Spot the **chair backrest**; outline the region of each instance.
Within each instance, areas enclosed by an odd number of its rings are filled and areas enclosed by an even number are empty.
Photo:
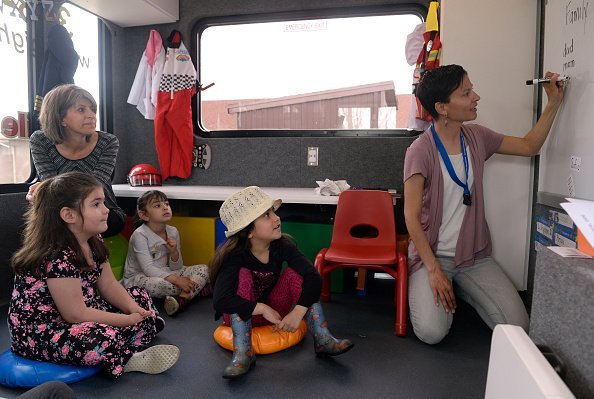
[[[348,245],[356,246],[361,245],[396,245],[396,233],[394,211],[392,197],[387,191],[373,190],[346,190],[340,194],[335,217],[331,246]]]
[[[29,206],[28,202],[25,198],[26,192],[3,194],[0,198],[0,206],[2,210],[0,214],[0,243],[0,272],[3,277],[0,281],[0,301],[4,302],[10,300],[14,286],[14,276],[12,267],[10,265],[10,260],[12,256],[21,246],[21,234],[24,228],[24,214]]]

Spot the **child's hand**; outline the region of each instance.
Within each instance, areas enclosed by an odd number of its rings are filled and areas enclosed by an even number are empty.
[[[175,239],[171,238],[167,238],[165,245],[170,257],[173,262],[177,262],[179,260],[180,256],[177,246],[177,243]]]
[[[178,276],[175,281],[174,284],[178,287],[184,292],[188,293],[192,293],[196,291],[198,287],[196,283],[190,279],[186,277],[180,276]]]
[[[132,312],[129,316],[128,314],[130,324],[128,325],[134,325],[138,323],[143,320],[145,316],[144,316],[139,313],[135,313],[137,312],[133,313]]]
[[[147,310],[139,306],[139,305],[135,303],[129,310],[128,313],[131,314],[135,313],[139,314],[144,318],[149,316],[154,315],[154,311],[150,310]]]
[[[281,318],[279,313],[268,305],[262,303],[258,303],[255,308],[253,314],[261,314],[265,319],[273,324],[277,325],[281,322]]]
[[[177,253],[177,241],[173,238],[168,237],[166,241],[166,247],[168,251],[170,254],[174,254]]]
[[[285,316],[277,326],[276,329],[289,332],[295,332],[299,328],[301,321],[307,312],[307,308],[303,306],[297,305],[294,309]]]

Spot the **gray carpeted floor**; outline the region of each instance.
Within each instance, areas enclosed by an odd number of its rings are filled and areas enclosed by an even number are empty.
[[[79,398],[216,398],[236,396],[243,399],[259,398],[480,398],[484,396],[487,374],[491,332],[471,307],[460,300],[450,335],[440,344],[433,346],[425,345],[415,337],[409,325],[408,336],[403,339],[394,335],[393,281],[375,279],[370,283],[367,296],[358,296],[353,293],[333,294],[332,302],[323,304],[331,330],[335,336],[350,338],[356,345],[351,351],[339,357],[322,359],[314,355],[312,338],[308,335],[300,344],[283,352],[259,357],[255,369],[242,380],[230,381],[221,378],[221,372],[231,357],[231,353],[219,347],[212,338],[212,333],[219,323],[214,321],[210,298],[200,298],[186,310],[173,318],[165,317],[166,327],[154,343],[176,343],[181,349],[181,358],[173,368],[160,375],[129,373],[114,381],[101,374],[71,385]],[[0,397],[13,398],[24,391],[0,387]],[[0,328],[0,349],[7,348],[9,343],[7,327]],[[7,305],[0,308],[2,325],[6,326]]]

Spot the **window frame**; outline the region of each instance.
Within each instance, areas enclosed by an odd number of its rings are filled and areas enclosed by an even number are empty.
[[[27,119],[29,126],[32,126],[33,116],[34,102],[38,78],[40,73],[43,60],[43,56],[39,57],[33,56],[40,51],[35,49],[41,49],[41,55],[44,51],[44,39],[43,34],[38,34],[38,32],[43,32],[45,28],[45,16],[43,15],[36,20],[31,19],[30,9],[26,6],[26,28],[27,58],[28,101],[28,115]],[[16,183],[0,183],[0,194],[15,193],[27,191],[29,185],[36,181],[36,171],[30,155],[30,175],[24,182]]]
[[[417,15],[423,22],[428,11],[427,7],[420,4],[409,3],[407,4],[355,7],[332,8],[286,12],[240,15],[202,18],[196,21],[191,30],[191,58],[196,66],[198,83],[200,83],[200,63],[199,38],[206,29],[213,26],[306,20],[395,15],[402,14],[410,14]],[[198,89],[192,103],[192,120],[195,137],[204,138],[216,138],[303,137],[408,137],[417,135],[421,132],[405,129],[368,129],[336,129],[305,130],[300,129],[290,130],[225,130],[207,131],[201,123],[202,113],[200,105],[201,101],[201,94]]]
[[[30,9],[26,7],[27,13],[27,33],[26,37],[27,43],[28,91],[28,120],[29,126],[33,126],[35,93],[37,92],[37,87],[42,68],[45,51],[45,32],[51,25],[46,20],[43,8],[39,7],[41,15],[37,15],[37,21],[31,18]],[[107,99],[111,99],[113,90],[112,80],[111,49],[111,32],[102,19],[98,17],[98,30],[99,40],[98,45],[99,79],[99,97],[100,116],[98,130],[113,131],[113,107],[106,103]],[[36,168],[30,155],[31,172],[29,176],[25,181],[18,183],[0,183],[0,194],[27,191],[29,185],[38,181]],[[68,2],[69,6],[78,7],[77,5]]]

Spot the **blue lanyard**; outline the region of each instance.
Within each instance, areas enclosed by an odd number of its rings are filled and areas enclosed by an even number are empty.
[[[466,182],[462,183],[454,171],[453,166],[443,144],[435,130],[434,124],[431,125],[432,134],[441,157],[452,180],[458,185],[463,188],[463,201],[464,205],[471,206],[471,196],[468,185],[468,158],[464,139],[461,129],[460,132],[460,140],[465,172]]]

